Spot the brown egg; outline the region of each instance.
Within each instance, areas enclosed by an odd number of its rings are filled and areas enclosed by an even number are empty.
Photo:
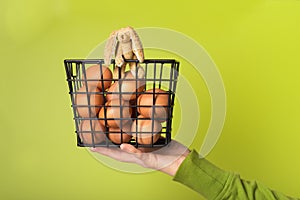
[[[142,115],[146,117],[154,119],[160,121],[158,122],[163,122],[167,120],[168,114],[168,107],[169,95],[166,91],[156,88],[153,92],[153,89],[152,89],[145,91],[145,93],[139,96],[137,101],[138,105],[138,112]],[[153,100],[153,94],[155,90],[154,101]]]
[[[107,124],[110,128],[112,127],[116,128],[120,127],[121,123],[124,125],[130,121],[131,120],[130,116],[131,117],[132,110],[130,106],[129,107],[129,103],[130,102],[122,100],[120,102],[119,99],[114,99],[112,100],[107,102],[105,107],[103,106],[100,111],[98,117],[100,118],[100,122],[104,127],[105,125],[105,117],[106,119]],[[121,111],[122,113],[122,119],[120,119],[121,117]],[[105,114],[104,110],[105,112],[106,110],[106,116]]]
[[[139,115],[137,120],[133,121],[131,129],[132,133],[132,136],[136,139],[139,144],[152,144],[152,137],[153,139],[153,144],[159,139],[160,135],[161,134],[159,134],[162,129],[162,127],[160,123],[158,121],[149,119],[142,115]],[[136,125],[137,122],[137,127]]]
[[[121,131],[120,127],[114,128],[109,128],[109,132],[108,136],[111,141],[117,144],[126,143],[130,141],[132,137],[130,133],[131,132],[131,128],[132,122],[130,122],[126,124],[122,127],[122,132],[123,130],[122,134]],[[122,137],[122,141],[121,139]]]
[[[107,100],[118,99],[120,96],[121,94],[121,98],[125,100],[131,100],[136,99],[136,97],[140,95],[138,94],[143,91],[145,87],[145,80],[143,79],[139,79],[136,83],[136,80],[130,71],[129,71],[125,73],[125,77],[114,83],[112,85],[108,90],[108,92],[113,92],[117,94],[107,94],[106,97]],[[137,94],[135,93],[138,92]]]
[[[76,94],[75,99],[75,103],[77,107],[77,111],[80,117],[95,117],[99,111],[100,110],[100,106],[103,105],[104,101],[104,98],[102,94],[100,94],[100,92],[99,88],[95,87],[88,87],[88,91],[86,91],[86,87],[84,86],[77,91],[78,92],[84,92]],[[90,112],[91,110],[91,114]]]
[[[82,80],[83,78],[82,84],[84,85],[87,80],[88,85],[98,87],[101,91],[105,91],[111,84],[112,80],[112,73],[110,69],[109,68],[102,65],[102,71],[99,69],[101,69],[99,64],[95,65],[93,65],[87,68],[86,71],[86,80],[84,74],[82,74]],[[101,82],[102,78],[101,76],[103,72],[103,83]],[[95,80],[90,80],[93,79]],[[103,87],[104,85],[104,89]]]
[[[98,120],[83,120],[80,124],[80,131],[87,131],[83,133],[79,133],[79,136],[83,144],[93,144],[93,138],[94,140],[94,144],[98,144],[104,141],[105,139],[105,129],[100,123]],[[92,127],[91,125],[92,123]]]

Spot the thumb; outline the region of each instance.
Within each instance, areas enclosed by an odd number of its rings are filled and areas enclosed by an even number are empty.
[[[140,150],[129,144],[124,143],[120,145],[120,149],[121,149],[126,152],[129,153],[142,153]]]

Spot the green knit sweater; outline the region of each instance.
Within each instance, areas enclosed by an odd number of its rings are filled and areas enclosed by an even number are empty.
[[[296,199],[284,195],[278,192],[269,189],[263,185],[255,181],[247,181],[240,178],[239,175],[221,170],[205,159],[200,157],[198,153],[194,149],[183,162],[180,166],[175,176],[174,175],[174,180],[179,182],[189,187],[202,195],[206,198],[210,200],[228,199],[229,200],[243,199],[253,200],[251,199],[262,200],[268,200],[283,199],[281,200]]]

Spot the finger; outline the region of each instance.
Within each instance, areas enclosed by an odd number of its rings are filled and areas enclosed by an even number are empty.
[[[99,147],[95,148],[91,148],[90,147],[91,151],[96,152],[100,154],[104,155],[116,160],[123,162],[133,163],[140,164],[139,158],[137,157],[140,157],[140,154],[136,154],[130,153],[120,149],[121,148],[112,148]]]
[[[148,160],[150,154],[145,153],[142,151],[129,144],[124,143],[120,145],[120,147],[123,151],[128,153],[134,156],[134,159],[131,160],[134,160],[134,163],[138,164],[144,167],[145,167],[149,166],[146,164]]]
[[[93,152],[97,152],[98,153],[109,157],[122,162],[135,162],[136,158],[133,154],[128,153],[118,148],[111,148],[101,147],[97,147],[95,148],[91,148],[89,149]]]
[[[124,151],[130,153],[141,153],[143,152],[133,146],[129,144],[124,143],[120,145],[120,148]]]
[[[120,149],[114,148],[98,147],[94,147],[96,148],[91,147],[90,149],[92,152],[96,152],[106,156],[112,157],[113,156],[119,155],[121,153]]]

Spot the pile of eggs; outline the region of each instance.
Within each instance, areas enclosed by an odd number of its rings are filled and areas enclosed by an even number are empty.
[[[75,105],[77,113],[82,120],[79,125],[79,136],[82,143],[88,145],[101,143],[106,140],[106,137],[115,144],[127,143],[133,139],[139,144],[154,144],[161,137],[160,133],[162,129],[162,125],[167,119],[169,96],[166,91],[157,88],[145,90],[146,81],[144,76],[137,79],[131,71],[127,71],[122,78],[112,82],[112,72],[108,67],[97,65],[89,66],[81,78],[82,81],[81,88],[76,91],[75,100]],[[103,80],[100,79],[103,72]]]

